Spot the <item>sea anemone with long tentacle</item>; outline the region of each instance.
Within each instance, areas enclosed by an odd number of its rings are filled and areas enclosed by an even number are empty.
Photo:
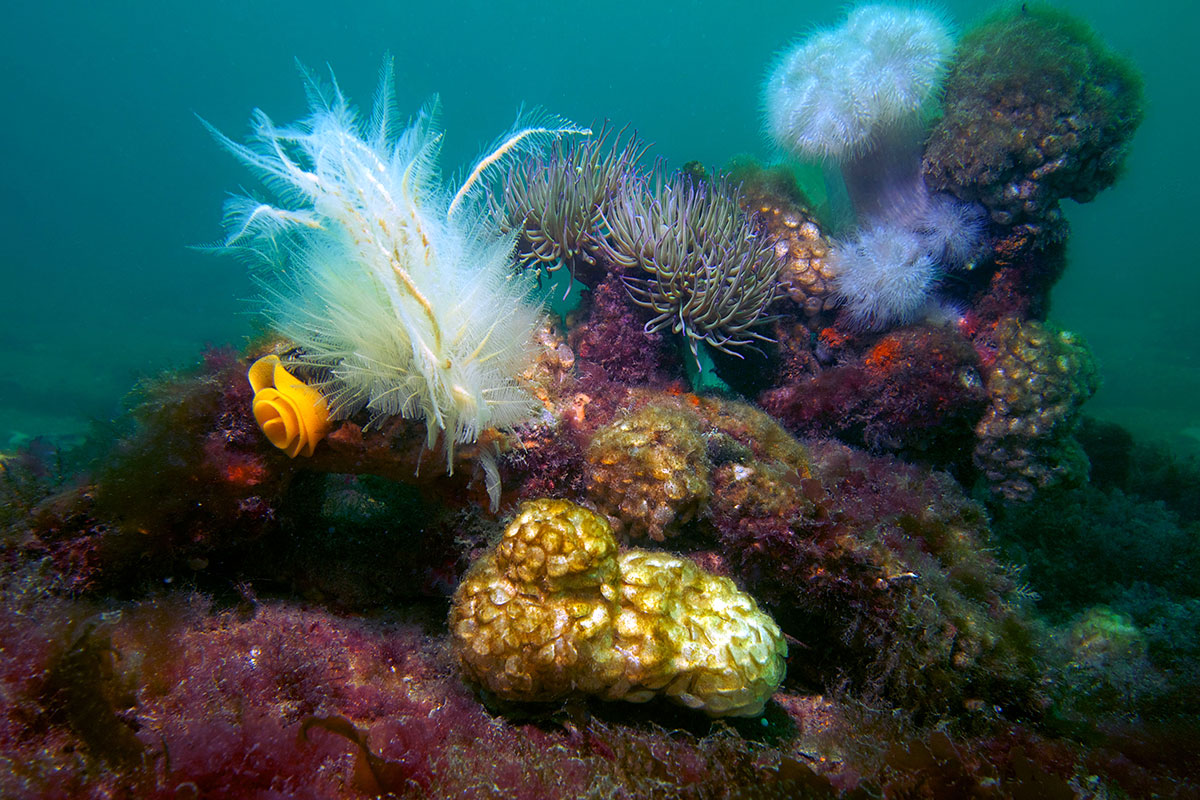
[[[625,137],[620,131],[608,141],[612,130],[604,126],[596,137],[555,141],[548,154],[536,153],[512,165],[500,193],[492,197],[493,211],[499,219],[502,231],[518,231],[517,257],[525,264],[553,271],[566,264],[574,275],[577,262],[592,266],[606,234],[604,210],[621,186],[636,176],[637,163],[648,147],[635,134]]]
[[[698,345],[703,342],[718,350],[741,357],[738,348],[769,339],[754,329],[770,320],[766,310],[779,292],[778,276],[783,263],[776,257],[774,244],[741,209],[736,190],[723,182],[703,182],[681,175],[650,188],[645,180],[626,183],[612,201],[612,210],[605,218],[610,234],[604,245],[608,257],[623,268],[640,270],[646,277],[624,277],[625,284],[634,302],[656,314],[645,326],[648,332],[667,330],[685,336],[693,357],[698,359]]]

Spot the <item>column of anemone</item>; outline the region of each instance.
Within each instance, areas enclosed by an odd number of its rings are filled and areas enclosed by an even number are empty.
[[[778,293],[778,276],[783,264],[775,255],[773,244],[763,232],[756,230],[755,221],[743,212],[735,190],[723,182],[714,187],[709,199],[712,215],[704,223],[704,231],[716,237],[717,257],[721,259],[721,314],[719,332],[729,346],[751,345],[754,340],[771,341],[750,329],[768,321],[766,310]],[[731,352],[710,340],[719,349]]]
[[[488,202],[502,232],[520,231],[516,257],[524,266],[538,266],[554,272],[560,265],[560,249],[554,237],[549,234],[551,202],[555,190],[551,166],[543,156],[539,154],[515,163],[506,176],[499,200],[489,193]]]
[[[713,346],[722,347],[724,343],[718,333],[725,321],[725,314],[728,252],[723,252],[724,230],[729,221],[721,215],[720,198],[714,187],[697,186],[694,182],[681,180],[674,183],[674,201],[669,207],[677,217],[669,222],[678,232],[675,243],[677,250],[670,255],[681,266],[672,272],[678,284],[673,290],[679,299],[681,320],[687,320],[687,336],[696,341],[706,341]],[[695,341],[689,344],[695,350]]]

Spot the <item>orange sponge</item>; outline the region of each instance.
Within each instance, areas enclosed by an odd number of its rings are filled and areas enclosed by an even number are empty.
[[[293,458],[300,454],[311,456],[317,443],[328,433],[330,428],[328,407],[321,393],[289,374],[277,355],[268,355],[257,360],[248,371],[248,379],[255,393],[252,408],[256,420],[270,442]]]

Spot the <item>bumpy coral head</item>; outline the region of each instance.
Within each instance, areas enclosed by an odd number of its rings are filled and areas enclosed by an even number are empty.
[[[526,587],[527,592],[548,591],[597,586],[615,579],[616,542],[609,527],[596,514],[567,501],[544,500],[536,503],[527,503],[506,530],[496,549],[496,565],[498,570],[517,585]]]
[[[937,93],[953,44],[950,32],[937,15],[929,10],[871,3],[852,10],[845,24],[834,30],[820,32],[798,42],[778,59],[766,82],[763,95],[768,133],[781,148],[799,157],[841,161],[872,149],[881,135],[919,120],[926,102]]]

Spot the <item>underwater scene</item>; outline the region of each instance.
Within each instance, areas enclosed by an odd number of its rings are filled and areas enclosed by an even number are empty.
[[[46,2],[6,9],[0,30],[6,178],[0,339],[0,798],[1200,798],[1200,277],[1194,244],[1194,64],[1187,60],[1200,14],[1178,3],[735,3],[548,5],[490,2],[318,4],[222,1],[188,4]]]

